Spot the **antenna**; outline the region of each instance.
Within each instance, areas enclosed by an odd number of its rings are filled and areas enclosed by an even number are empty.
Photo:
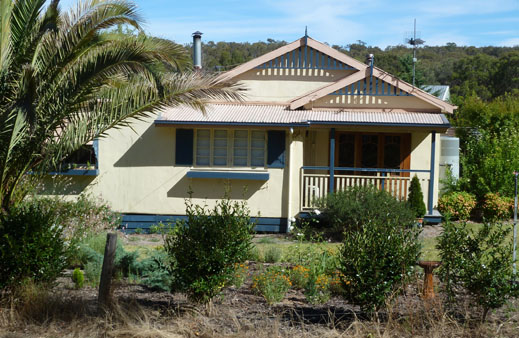
[[[420,38],[420,32],[416,32],[416,17],[414,20],[414,30],[411,34],[411,32],[406,33],[407,38],[405,38],[405,43],[409,44],[412,46],[413,50],[413,68],[412,81],[412,85],[415,86],[415,68],[417,60],[416,55],[416,53],[417,47],[425,43],[425,41]]]

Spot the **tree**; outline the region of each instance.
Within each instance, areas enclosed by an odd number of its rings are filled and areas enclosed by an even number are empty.
[[[419,180],[415,174],[411,181],[410,190],[408,198],[409,207],[412,209],[414,214],[416,218],[423,218],[426,212],[426,208],[425,204],[423,200],[423,195]]]
[[[128,125],[131,118],[141,118],[165,106],[186,104],[203,110],[205,99],[239,99],[239,94],[234,86],[221,83],[215,78],[187,71],[190,67],[190,59],[184,48],[170,41],[139,34],[124,34],[105,31],[120,25],[127,25],[140,31],[141,18],[132,2],[111,0],[105,1],[93,0],[85,1],[66,14],[60,10],[59,0],[53,0],[48,4],[43,0],[0,0],[0,205],[5,212],[16,199],[24,196],[20,183],[28,172],[40,173],[55,165],[88,141],[101,136],[110,128]]]

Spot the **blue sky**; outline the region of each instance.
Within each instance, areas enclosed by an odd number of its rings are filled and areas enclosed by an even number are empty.
[[[202,40],[248,42],[264,41],[269,38],[290,42],[304,35],[305,26],[308,26],[308,35],[318,40],[332,44],[345,45],[361,40],[369,45],[383,47],[402,44],[406,35],[413,30],[413,19],[417,18],[417,30],[427,45],[443,45],[448,42],[453,42],[459,45],[492,46],[510,46],[519,45],[519,0],[435,0],[431,1],[385,0],[246,0],[204,0],[190,1],[160,0],[136,0],[137,4],[145,21],[144,29],[150,34],[170,39],[180,43],[191,42],[191,33],[198,30],[204,33]],[[63,9],[68,7],[76,0],[62,0]]]

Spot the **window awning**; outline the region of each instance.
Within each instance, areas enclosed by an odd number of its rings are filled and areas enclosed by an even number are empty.
[[[288,126],[333,125],[397,126],[449,128],[450,124],[444,114],[436,113],[401,111],[396,110],[380,111],[352,110],[324,110],[319,109],[309,110],[289,110],[286,106],[280,105],[236,104],[209,104],[205,115],[201,112],[193,108],[185,106],[164,109],[155,121],[155,125],[183,125],[262,126]]]

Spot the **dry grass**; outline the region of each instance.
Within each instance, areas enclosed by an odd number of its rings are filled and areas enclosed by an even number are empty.
[[[75,297],[72,291],[51,292],[32,285],[28,285],[0,305],[0,338],[43,337],[203,337],[323,337],[490,337],[519,337],[519,316],[516,308],[505,309],[497,316],[491,316],[491,320],[483,324],[468,320],[468,315],[456,319],[446,314],[440,301],[426,303],[414,296],[401,296],[388,311],[369,318],[353,311],[336,311],[331,307],[312,308],[304,307],[264,307],[267,311],[253,310],[260,307],[235,306],[232,299],[220,300],[208,306],[197,306],[187,303],[167,308],[157,308],[142,305],[135,300],[121,299],[108,314],[97,315],[95,298]]]

